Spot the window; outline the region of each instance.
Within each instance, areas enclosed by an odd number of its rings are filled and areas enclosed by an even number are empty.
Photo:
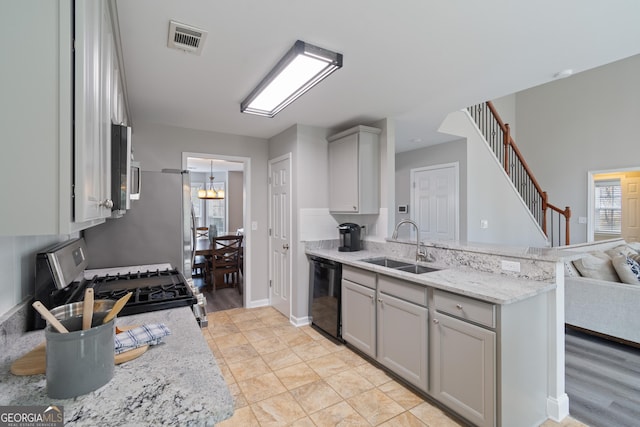
[[[615,178],[614,180],[609,180],[595,181],[595,232],[605,234],[621,234],[621,204],[622,198],[620,180]]]
[[[200,227],[205,226],[203,218],[203,205],[202,200],[198,198],[198,191],[204,187],[204,184],[200,183],[195,183],[191,182],[191,202],[193,207],[196,227]]]
[[[194,212],[196,227],[208,227],[214,224],[219,232],[226,231],[226,199],[216,200],[204,200],[198,198],[198,191],[204,187],[203,183],[191,182],[191,200]],[[213,187],[217,190],[226,190],[224,182],[214,182]]]

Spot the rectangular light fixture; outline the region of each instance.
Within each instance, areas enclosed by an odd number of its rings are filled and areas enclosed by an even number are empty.
[[[283,109],[334,71],[342,67],[342,54],[329,51],[298,40],[294,45],[241,104],[241,112],[269,117],[273,117]]]

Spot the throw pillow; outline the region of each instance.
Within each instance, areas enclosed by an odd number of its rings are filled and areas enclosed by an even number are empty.
[[[583,277],[585,277],[607,281],[620,282],[620,278],[618,276],[610,258],[606,254],[599,252],[593,252],[580,259],[573,261],[573,264]]]
[[[640,242],[629,242],[628,245],[630,247],[640,254]]]
[[[640,254],[634,254],[636,255],[630,254],[632,255],[628,255],[628,258],[630,258],[639,263],[640,265]]]
[[[621,281],[628,284],[640,285],[640,264],[633,259],[624,255],[619,255],[614,257],[612,261],[614,267],[619,276]]]
[[[611,249],[605,250],[606,254],[613,258],[618,255],[622,254],[626,256],[630,255],[631,254],[637,254],[638,252],[626,244],[623,244]]]

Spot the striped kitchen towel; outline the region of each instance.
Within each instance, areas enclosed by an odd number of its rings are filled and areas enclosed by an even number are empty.
[[[155,345],[161,342],[164,337],[171,334],[170,330],[163,324],[159,323],[160,324],[147,324],[125,331],[118,333],[115,337],[115,354],[119,354],[126,351],[131,350],[146,345]]]

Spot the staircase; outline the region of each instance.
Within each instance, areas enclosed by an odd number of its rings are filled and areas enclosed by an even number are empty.
[[[543,191],[528,166],[510,134],[509,125],[503,122],[491,101],[468,107],[468,111],[483,135],[486,141],[501,164],[533,216],[552,246],[570,245],[570,223],[571,211],[568,206],[563,210],[548,202],[547,193]]]

